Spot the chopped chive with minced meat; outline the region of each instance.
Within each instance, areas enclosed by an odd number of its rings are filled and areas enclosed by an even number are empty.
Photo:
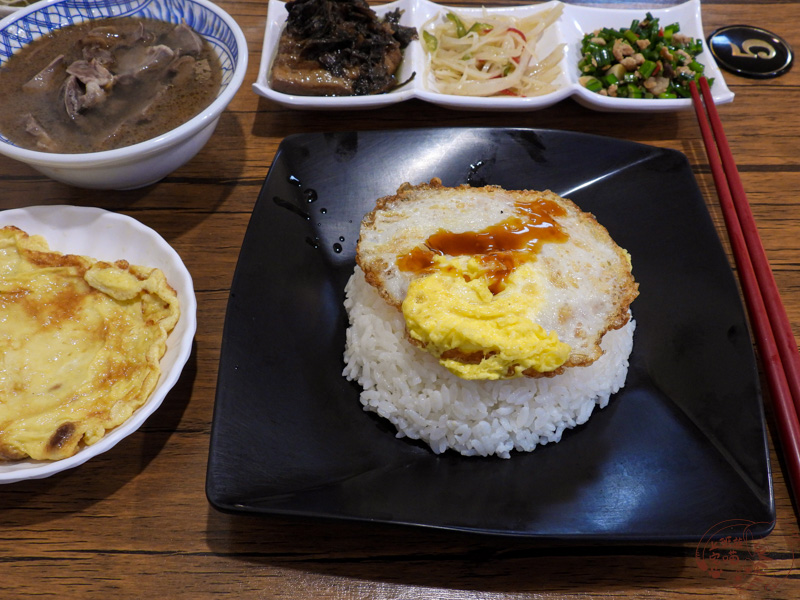
[[[583,36],[581,49],[582,57],[578,65],[581,75],[578,81],[589,90],[606,96],[633,98],[658,98],[665,99],[690,97],[689,82],[698,81],[704,72],[704,66],[695,59],[703,50],[703,42],[680,33],[680,27],[677,22],[661,28],[658,19],[648,12],[643,20],[632,20],[630,27],[620,29],[602,28]],[[709,79],[709,85],[713,85],[713,79]]]

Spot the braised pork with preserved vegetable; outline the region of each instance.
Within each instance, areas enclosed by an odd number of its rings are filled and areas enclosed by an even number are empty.
[[[395,77],[403,57],[402,51],[417,36],[416,29],[398,24],[402,14],[399,9],[389,13],[381,21],[364,0],[294,0],[286,4],[288,17],[270,73],[270,84],[273,89],[283,93],[307,96],[353,96],[383,93],[402,85]]]

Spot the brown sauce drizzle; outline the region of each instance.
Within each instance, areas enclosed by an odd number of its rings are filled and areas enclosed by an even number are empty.
[[[463,256],[475,256],[485,270],[489,281],[489,288],[495,295],[504,289],[506,278],[521,264],[529,260],[539,252],[543,243],[563,243],[568,239],[568,235],[553,217],[566,216],[566,210],[560,205],[550,200],[539,198],[515,203],[516,213],[502,221],[475,232],[471,231],[456,233],[440,229],[429,237],[423,246],[417,246],[408,253],[397,258],[397,265],[401,271],[423,274],[434,272],[434,255]]]

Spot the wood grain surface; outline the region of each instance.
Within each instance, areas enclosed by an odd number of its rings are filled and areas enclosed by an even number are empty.
[[[250,87],[257,77],[267,11],[266,0],[219,1],[242,26],[249,44],[249,70],[243,86],[221,118],[216,134],[195,159],[159,183],[141,190],[110,193],[77,189],[57,183],[10,159],[0,157],[0,209],[57,204],[96,206],[130,215],[159,232],[180,253],[194,279],[198,303],[198,327],[194,351],[176,387],[141,429],[108,452],[75,469],[44,479],[0,486],[0,598],[171,598],[412,599],[423,598],[471,599],[688,598],[800,598],[800,530],[779,454],[774,451],[775,427],[770,428],[777,520],[774,532],[765,539],[746,542],[746,554],[714,571],[697,561],[697,544],[607,545],[552,543],[492,538],[417,529],[272,517],[223,515],[209,506],[204,490],[217,371],[227,297],[243,236],[261,185],[282,138],[297,132],[391,129],[428,126],[500,126],[543,127],[605,135],[680,150],[687,155],[726,248],[727,242],[694,112],[628,115],[593,112],[568,99],[548,109],[526,113],[455,112],[416,101],[371,111],[342,113],[289,110],[256,95]],[[725,74],[736,101],[719,109],[796,335],[800,332],[800,75],[796,67],[778,79],[760,81]],[[800,4],[788,1],[769,2],[728,0],[702,2],[705,34],[723,25],[745,23],[770,29],[800,49]]]

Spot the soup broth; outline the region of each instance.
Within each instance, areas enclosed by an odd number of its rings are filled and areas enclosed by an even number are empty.
[[[222,72],[219,60],[210,45],[185,24],[177,25],[156,20],[122,17],[95,20],[62,28],[31,43],[9,59],[0,69],[0,132],[17,145],[34,150],[62,153],[79,153],[109,150],[135,144],[160,135],[191,119],[215,99],[220,86]]]

